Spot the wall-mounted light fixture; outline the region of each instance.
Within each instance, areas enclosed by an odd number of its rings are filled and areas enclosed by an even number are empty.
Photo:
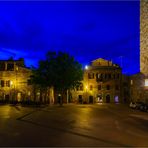
[[[86,71],[88,68],[87,64],[85,67]]]
[[[148,86],[148,79],[145,79],[145,86]]]
[[[87,84],[85,88],[86,88],[87,91],[88,87]]]
[[[12,86],[13,85],[13,81],[10,81],[10,85]]]

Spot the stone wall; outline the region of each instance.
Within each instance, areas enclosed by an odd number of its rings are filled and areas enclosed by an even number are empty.
[[[94,60],[88,67],[88,69],[84,70],[83,81],[82,80],[83,88],[84,89],[80,89],[73,91],[72,92],[72,97],[74,101],[79,103],[81,102],[80,100],[82,97],[82,102],[85,103],[90,103],[91,101],[91,96],[93,99],[93,103],[104,102],[109,102],[113,103],[117,102],[124,103],[128,101],[129,99],[129,93],[127,93],[129,89],[127,89],[128,85],[127,84],[129,80],[125,79],[125,76],[123,80],[122,72],[120,67],[111,63],[109,66],[109,61],[101,59],[96,59],[98,60]],[[107,87],[108,86],[111,88],[107,89]],[[90,89],[91,87],[89,86],[92,86],[92,89]],[[111,99],[108,99],[108,95],[109,97]],[[91,79],[90,77],[91,74]],[[99,89],[97,88],[100,87]],[[119,78],[118,76],[119,74]],[[89,79],[88,77],[89,75]]]
[[[46,93],[45,92],[40,95],[41,94],[39,88],[34,86],[35,85],[31,85],[30,81],[30,77],[32,74],[32,70],[26,67],[25,68],[24,62],[21,58],[20,60],[0,60],[0,102],[7,102],[5,103],[16,101],[20,102],[23,101],[34,101],[38,102],[42,100],[44,103],[46,103],[44,102],[53,104],[54,102],[54,92],[53,88],[48,89]],[[41,98],[42,95],[42,99]]]
[[[144,102],[148,103],[148,87],[146,86],[145,85],[145,75],[141,73],[137,73],[139,74],[136,74],[132,76],[131,75],[131,79],[132,83],[130,83],[130,95],[131,93],[130,101],[138,102],[136,101]]]
[[[132,76],[131,77],[132,84],[130,86],[130,98],[131,100],[136,102],[137,101],[147,102],[148,104],[148,89],[146,85],[145,87],[145,79],[147,79],[148,75],[148,0],[141,0],[140,3],[140,73],[136,74]]]
[[[140,3],[140,71],[147,76],[148,76],[148,0],[141,0]]]
[[[32,90],[32,88],[31,86],[27,84],[27,80],[30,79],[31,71],[32,70],[22,67],[16,67],[16,65],[15,64],[14,70],[10,71],[4,70],[6,71],[0,71],[0,81],[4,81],[4,85],[3,88],[0,84],[0,100],[5,100],[7,95],[7,99],[10,101],[14,100],[18,100],[21,101],[21,99],[25,99],[29,98],[28,94],[30,94]],[[6,85],[6,83],[8,80],[10,84],[8,85]]]

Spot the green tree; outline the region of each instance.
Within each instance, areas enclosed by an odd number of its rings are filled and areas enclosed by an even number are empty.
[[[38,68],[33,70],[33,75],[34,73],[33,79],[33,83],[38,85],[41,88],[47,89],[53,86],[56,92],[60,93],[63,98],[64,91],[65,92],[68,90],[73,89],[78,86],[80,85],[80,81],[82,80],[83,76],[83,72],[82,67],[80,63],[74,59],[74,57],[69,55],[68,53],[60,52],[53,52],[49,51],[46,55],[46,56],[45,60],[41,60],[39,63],[39,67]],[[61,99],[61,103],[63,102]]]

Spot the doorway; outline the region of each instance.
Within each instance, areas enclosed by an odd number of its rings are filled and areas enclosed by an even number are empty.
[[[78,101],[81,105],[82,103],[82,95],[79,95],[78,97]]]
[[[119,97],[117,96],[114,97],[114,102],[117,103],[119,103]]]
[[[102,96],[103,95],[99,94],[98,93],[96,102],[98,103],[102,103],[103,101]]]
[[[106,103],[110,103],[110,95],[107,95],[106,98]]]
[[[9,94],[6,94],[5,97],[5,101],[8,102],[9,102],[10,97]]]
[[[89,103],[92,104],[93,104],[93,96],[89,96]]]

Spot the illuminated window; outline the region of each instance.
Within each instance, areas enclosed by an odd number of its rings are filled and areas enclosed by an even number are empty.
[[[29,92],[31,91],[28,91],[28,95],[29,97],[31,93]]]
[[[37,92],[36,95],[39,96],[40,94],[40,92]]]
[[[133,80],[132,81],[131,79],[130,84],[133,85]]]
[[[145,86],[148,86],[148,79],[145,79]]]

